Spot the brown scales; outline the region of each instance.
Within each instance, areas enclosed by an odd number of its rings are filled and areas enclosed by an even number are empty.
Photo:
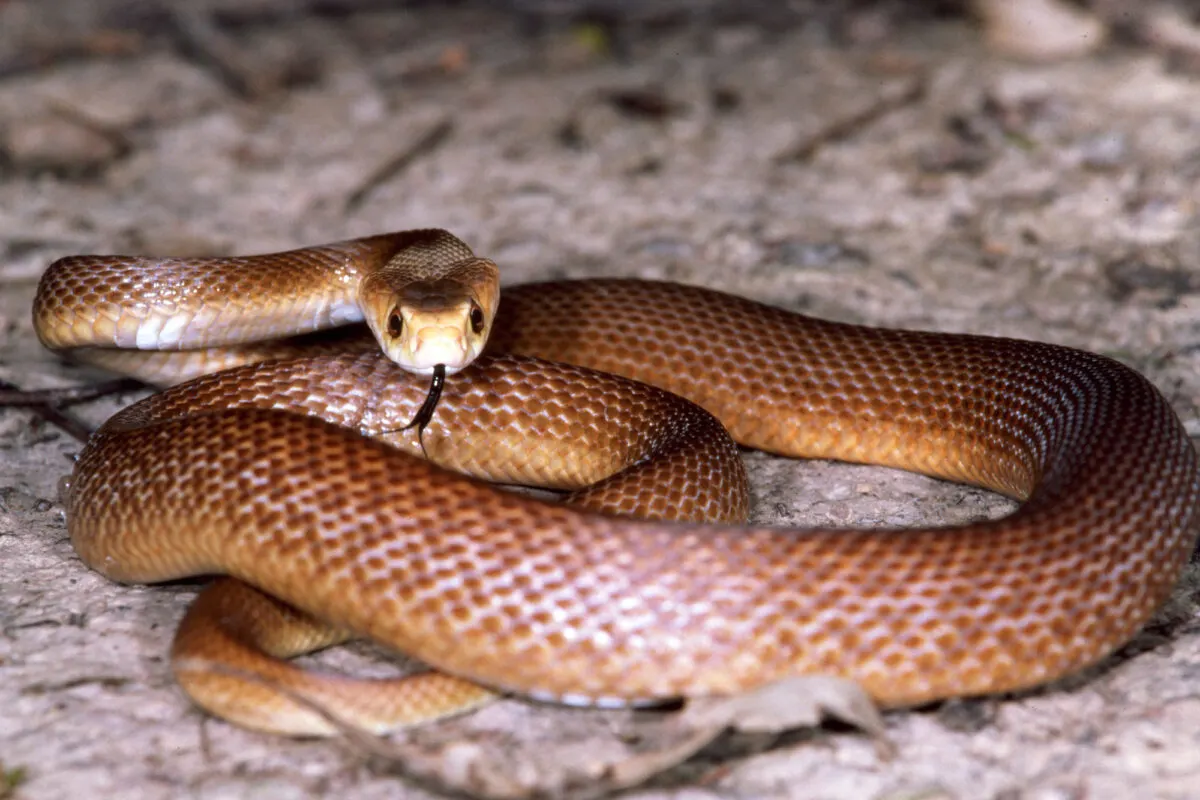
[[[501,689],[552,697],[636,700],[737,691],[795,672],[832,672],[856,679],[883,705],[1022,688],[1077,670],[1125,643],[1165,598],[1196,541],[1200,512],[1196,453],[1169,405],[1142,376],[1108,358],[1049,345],[990,338],[874,329],[819,321],[706,290],[631,281],[581,281],[506,289],[488,351],[573,362],[659,385],[703,405],[745,445],[788,455],[884,464],[984,486],[1026,501],[1008,518],[951,528],[895,531],[794,531],[612,518],[516,496],[450,475],[353,433],[294,415],[247,408],[101,433],[79,461],[67,514],[72,540],[87,562],[123,580],[158,580],[194,570],[229,572],[336,626],[383,641],[445,671]],[[645,394],[621,406],[626,390],[569,370],[547,379],[531,361],[485,358],[456,376],[425,441],[435,459],[476,474],[529,470],[566,484],[561,472],[646,455],[608,427],[661,413],[672,401]],[[278,401],[312,414],[317,393],[352,386],[358,391],[332,414],[336,424],[369,429],[412,412],[424,381],[397,388],[377,355],[323,356],[331,371],[318,378],[252,367],[201,383],[204,405],[282,389]],[[723,491],[738,483],[728,467],[694,466],[688,479],[643,463],[642,475],[667,480],[674,503],[688,503],[696,483]],[[146,401],[165,416],[188,407],[188,389]],[[584,429],[620,452],[612,458],[574,447]],[[616,493],[622,503],[655,491],[633,480]],[[666,423],[652,421],[641,436],[650,443]],[[474,382],[499,379],[503,393]],[[700,445],[718,456],[732,447]]]

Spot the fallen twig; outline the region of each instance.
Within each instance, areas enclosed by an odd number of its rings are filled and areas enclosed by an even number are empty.
[[[358,209],[369,195],[378,187],[398,176],[419,158],[431,153],[444,143],[453,131],[453,121],[448,117],[444,117],[433,125],[421,136],[384,162],[369,174],[353,192],[349,194],[343,204],[343,213],[350,213]]]
[[[919,102],[926,94],[928,86],[928,76],[922,73],[898,91],[885,91],[876,101],[865,108],[844,118],[836,120],[776,155],[774,159],[776,163],[805,162],[811,159],[819,149],[831,143],[844,140],[856,134],[888,113]]]
[[[82,443],[86,443],[93,432],[88,426],[65,413],[62,408],[81,402],[101,397],[143,388],[145,384],[129,378],[120,378],[88,386],[38,390],[25,390],[6,381],[0,380],[0,407],[23,407],[32,411],[43,421],[59,428]]]
[[[865,692],[851,681],[827,676],[798,676],[730,697],[692,700],[683,712],[667,718],[667,743],[653,750],[616,758],[597,756],[574,764],[559,753],[533,753],[489,737],[486,743],[458,738],[441,745],[428,745],[403,738],[389,739],[358,727],[317,702],[265,676],[228,665],[209,662],[203,667],[210,672],[261,684],[325,719],[353,748],[375,760],[383,769],[437,790],[492,800],[532,800],[549,797],[590,800],[632,788],[689,759],[727,730],[780,733],[791,728],[817,726],[823,718],[840,718],[872,736],[880,759],[893,757],[880,715]]]
[[[23,390],[7,382],[0,381],[0,406],[15,406],[30,407],[44,405],[61,407],[110,395],[139,389],[145,387],[141,382],[128,378],[119,378],[91,385],[38,390]]]

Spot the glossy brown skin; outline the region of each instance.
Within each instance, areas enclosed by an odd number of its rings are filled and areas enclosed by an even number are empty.
[[[499,297],[499,276],[495,263],[475,256],[467,244],[440,228],[403,231],[256,256],[193,258],[88,255],[70,256],[55,261],[41,277],[33,308],[35,330],[46,347],[106,366],[104,349],[130,349],[172,352],[231,347],[318,331],[350,323],[367,322],[383,353],[410,371],[430,373],[429,350],[448,357],[445,363],[451,373],[471,362],[483,348]],[[485,325],[472,324],[472,311],[477,308]],[[405,323],[391,330],[390,319]],[[215,361],[202,371],[212,372]],[[87,357],[97,347],[96,359]]]
[[[1167,596],[1196,540],[1200,517],[1196,453],[1169,405],[1143,377],[1109,358],[1050,345],[982,337],[884,330],[824,322],[702,289],[632,281],[583,281],[506,289],[488,350],[565,360],[646,380],[689,397],[712,412],[742,444],[788,455],[884,464],[981,485],[1025,501],[1006,519],[940,529],[836,531],[654,522],[617,518],[516,496],[455,476],[346,430],[289,413],[246,409],[151,422],[134,409],[111,421],[88,445],[76,468],[67,509],[71,538],[84,561],[117,580],[151,581],[198,573],[226,572],[337,626],[397,648],[453,675],[534,697],[609,704],[739,691],[799,672],[854,678],[880,703],[891,706],[1033,686],[1091,664],[1129,639]],[[511,408],[488,418],[502,426],[524,413]]]
[[[681,398],[620,377],[513,356],[483,358],[447,384],[437,414],[423,435],[426,454],[437,463],[460,472],[509,483],[550,487],[568,492],[563,501],[579,507],[646,518],[745,522],[749,489],[736,446],[713,416]],[[299,612],[240,582],[224,579],[205,590],[183,620],[172,648],[172,668],[182,687],[201,707],[244,726],[275,733],[322,735],[338,732],[325,718],[289,697],[297,695],[359,728],[380,733],[475,708],[495,695],[476,684],[435,672],[395,679],[360,681],[310,672],[279,660],[346,640],[349,632]],[[100,437],[134,417],[139,425],[203,414],[227,407],[285,410],[319,417],[418,455],[422,452],[413,431],[402,429],[425,394],[424,382],[388,361],[368,336],[358,343],[338,345],[341,353],[275,361],[222,372],[152,396],[111,421]]]

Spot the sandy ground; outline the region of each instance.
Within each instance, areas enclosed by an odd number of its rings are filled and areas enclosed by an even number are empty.
[[[705,284],[838,320],[1041,339],[1108,353],[1143,371],[1163,390],[1193,433],[1200,436],[1200,225],[1200,86],[1145,52],[1115,48],[1089,60],[1042,66],[1016,66],[981,53],[976,33],[962,23],[908,25],[861,46],[834,42],[820,25],[784,30],[725,23],[703,35],[684,26],[640,27],[610,53],[592,29],[565,26],[530,39],[497,13],[382,11],[335,21],[300,17],[282,26],[238,29],[238,52],[296,75],[245,94],[160,42],[134,42],[124,57],[74,59],[0,80],[0,126],[6,157],[0,180],[0,377],[28,389],[81,384],[96,377],[42,353],[27,318],[37,276],[51,259],[72,252],[247,253],[422,225],[447,227],[502,264],[508,282],[551,276],[634,275]],[[80,564],[67,541],[55,487],[79,445],[25,411],[0,413],[0,798],[432,797],[438,793],[397,776],[343,742],[296,742],[252,734],[202,716],[175,689],[165,664],[169,638],[195,587],[126,587],[111,584]],[[864,736],[836,727],[781,738],[733,736],[629,796],[641,798],[1180,798],[1200,796],[1200,623],[1194,579],[1164,616],[1130,646],[1083,677],[1021,697],[950,704],[886,717],[896,756],[885,761]],[[986,493],[881,469],[787,462],[750,454],[757,519],[788,524],[886,525],[962,521],[1003,513],[1010,505]],[[653,746],[653,715],[566,710],[510,701],[413,735],[435,751],[445,742],[477,742],[517,771],[547,756],[559,763]],[[76,409],[92,425],[132,398],[126,396]],[[368,650],[326,660],[386,671]]]

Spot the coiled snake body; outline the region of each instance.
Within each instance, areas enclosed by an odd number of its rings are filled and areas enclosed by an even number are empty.
[[[731,524],[639,520],[518,496],[452,474],[339,426],[379,432],[412,413],[423,387],[384,359],[374,344],[345,344],[308,362],[273,361],[201,379],[135,405],[106,424],[85,449],[71,480],[66,509],[72,541],[86,563],[120,581],[153,581],[200,573],[226,573],[332,626],[301,645],[263,646],[282,655],[354,634],[368,636],[464,680],[542,698],[609,704],[741,691],[787,675],[815,672],[852,678],[885,706],[1034,686],[1094,662],[1129,639],[1166,598],[1196,542],[1200,513],[1196,452],[1167,402],[1144,377],[1106,357],[1046,344],[985,337],[879,329],[821,321],[697,287],[626,280],[539,283],[505,290],[485,356],[455,376],[425,440],[434,461],[506,480],[543,479],[567,489],[631,463],[636,475],[612,478],[591,508],[645,511],[646,480],[667,487],[654,517],[737,520],[746,510],[736,455],[728,444],[700,444],[704,459],[679,456],[677,447],[710,440],[707,419],[644,387],[529,358],[574,364],[654,384],[706,408],[743,445],[786,455],[882,464],[982,486],[1024,501],[1013,515],[963,526],[904,530],[789,530]],[[84,332],[90,326],[66,310],[94,297],[108,260],[97,258],[52,269],[43,281],[35,314],[44,341],[67,347],[47,332],[53,323]],[[345,265],[352,245],[296,252]],[[634,444],[623,443],[610,424],[648,420]],[[570,452],[586,430],[603,456]],[[223,364],[262,357],[252,344],[243,355],[209,354]],[[256,267],[282,269],[285,255],[243,260]],[[239,721],[272,729],[289,728],[245,713]],[[661,464],[646,455],[672,436]],[[181,641],[211,633],[185,623]],[[327,415],[336,426],[280,409]],[[225,713],[230,702],[205,703]]]

